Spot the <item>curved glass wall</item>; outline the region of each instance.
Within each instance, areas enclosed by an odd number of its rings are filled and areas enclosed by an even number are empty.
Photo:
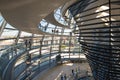
[[[51,34],[59,35],[63,35],[64,37],[64,35],[69,36],[70,32],[72,32],[72,29],[68,29],[57,26],[52,24],[48,22],[45,22],[47,21],[43,19],[40,23],[39,26],[40,29],[44,32]],[[64,30],[64,31],[63,32],[63,30]]]
[[[69,26],[68,25],[68,22],[65,21],[61,14],[61,11],[62,7],[60,7],[54,11],[54,16],[56,20],[57,21],[62,24],[65,25]]]
[[[120,47],[119,43],[120,43],[119,37],[120,29],[120,15],[119,8],[120,10],[119,3],[120,1],[116,0],[85,0],[81,0],[76,2],[76,4],[69,7],[69,10],[67,10],[65,16],[64,15],[65,21],[63,18],[60,11],[61,7],[54,12],[54,16],[57,21],[64,25],[69,25],[71,29],[66,29],[47,22],[43,19],[38,26],[43,32],[47,32],[53,35],[42,35],[29,33],[18,30],[7,23],[0,14],[0,68],[0,79],[7,80],[9,79],[14,80],[18,79],[20,80],[24,80],[30,78],[32,79],[39,72],[51,66],[55,63],[56,56],[60,54],[63,58],[67,59],[78,58],[79,60],[81,52],[85,51],[86,56],[93,72],[93,73],[95,80],[119,80],[120,78],[120,68],[119,57],[120,59],[119,51]],[[78,44],[78,40],[74,37],[78,37],[80,44]],[[56,36],[56,35],[60,35],[61,36]]]
[[[70,33],[73,31],[70,29],[65,29],[61,27],[53,25],[47,22],[44,19],[40,22],[39,27],[44,31],[52,34],[54,35],[46,35],[34,34],[18,30],[10,25],[2,18],[2,16],[1,15],[0,20],[2,20],[3,19],[1,22],[0,35],[0,64],[1,62],[0,69],[0,78],[4,79],[5,80],[12,78],[12,80],[18,79],[23,80],[28,78],[29,77],[34,77],[39,71],[39,70],[41,71],[45,69],[51,65],[54,64],[55,59],[58,54],[60,54],[64,56],[65,59],[65,55],[63,54],[66,54],[66,58],[71,56],[70,54],[74,52],[73,46],[76,46],[74,40],[75,40],[74,37],[70,36]],[[11,66],[14,68],[13,71],[6,71],[9,70],[13,70],[9,67]],[[53,34],[55,34],[61,35],[61,36],[57,36]],[[66,37],[62,36],[63,35],[67,35]],[[14,58],[16,62],[14,64],[14,59],[13,61]],[[13,74],[13,76],[12,77],[9,75]],[[30,40],[31,46],[29,43]],[[78,53],[80,52],[75,52]],[[28,73],[31,72],[30,74]],[[26,42],[27,40],[27,44]],[[12,61],[13,63],[11,63]]]

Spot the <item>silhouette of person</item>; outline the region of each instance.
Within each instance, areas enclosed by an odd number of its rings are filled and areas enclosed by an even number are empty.
[[[61,80],[63,80],[63,75],[61,75]]]
[[[28,40],[25,40],[25,45],[27,49],[28,46]]]
[[[74,69],[72,69],[72,74],[74,77]]]
[[[64,76],[64,80],[67,80],[67,77],[65,73]]]
[[[28,45],[29,43],[29,49],[31,49],[32,41],[32,39],[29,39]]]

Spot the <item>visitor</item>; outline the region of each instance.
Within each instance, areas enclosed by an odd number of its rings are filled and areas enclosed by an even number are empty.
[[[32,41],[32,39],[29,39],[28,45],[29,43],[29,49],[31,49]]]
[[[80,73],[80,67],[78,67],[78,73]]]
[[[59,80],[64,80],[63,77],[63,75],[61,75],[61,79]]]
[[[72,74],[74,77],[74,69],[72,69]]]
[[[25,40],[25,46],[27,49],[28,45],[28,40]]]
[[[64,76],[64,80],[67,80],[67,77],[65,73]]]
[[[31,54],[27,54],[27,56],[26,63],[28,67],[31,63]]]

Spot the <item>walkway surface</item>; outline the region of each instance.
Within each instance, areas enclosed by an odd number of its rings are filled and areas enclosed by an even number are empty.
[[[50,69],[45,71],[45,72],[40,73],[36,78],[36,79],[33,80],[58,80],[58,76],[59,78],[62,73],[62,75],[66,74],[67,76],[71,74],[71,70],[74,69],[75,71],[76,68],[80,68],[80,71],[84,71],[88,70],[88,72],[91,72],[90,68],[88,64],[89,63],[68,63],[60,65],[59,65]]]

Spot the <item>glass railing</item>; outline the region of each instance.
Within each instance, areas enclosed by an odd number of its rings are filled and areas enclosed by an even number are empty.
[[[43,31],[44,32],[52,34],[60,35],[69,35],[71,33],[69,32],[65,32],[62,34],[62,32],[53,32],[54,28],[46,27],[45,25],[45,27],[41,25],[39,25],[39,29]]]
[[[5,49],[0,51],[1,52],[0,57],[0,65],[1,63],[0,68],[0,76],[2,76],[3,71],[9,62],[11,60],[15,57],[23,53],[28,50],[30,49],[28,47],[27,49],[24,43],[20,43],[16,45],[13,45]],[[31,46],[31,49],[35,49],[40,47],[40,45],[34,45],[36,46]]]
[[[21,55],[19,54],[23,54],[23,53],[28,50],[32,50],[35,49],[40,48],[40,42],[35,42],[35,45],[32,45],[30,49],[30,47],[26,48],[26,45],[24,43],[20,43],[16,45],[12,45],[11,47],[7,48],[6,49],[1,51],[0,62],[2,65],[0,66],[1,72],[1,76],[2,74],[2,73],[5,67],[6,67],[10,60],[11,60],[15,57]],[[30,67],[32,68],[30,68],[32,71],[33,76],[34,74],[38,69],[43,67],[43,66],[47,65],[51,62],[55,61],[55,57],[55,56],[60,53],[57,52],[53,53],[52,51],[51,54],[46,53],[48,54],[42,54],[41,58],[39,55],[39,54],[33,57],[32,58],[31,62],[32,62]],[[26,69],[30,69],[28,67],[24,67],[26,66],[26,59],[28,59],[24,56],[25,57],[21,58],[21,62],[17,63],[17,64],[15,67],[14,65],[15,69],[14,73],[16,74],[16,77],[21,77],[19,76],[24,77],[26,76],[26,71],[25,73]],[[51,60],[50,58],[51,55]],[[24,65],[24,66],[20,66],[23,65]],[[46,46],[48,46],[47,44]],[[70,56],[72,56],[71,54]],[[53,55],[54,57],[52,57]],[[68,53],[69,55],[69,52]],[[17,72],[19,73],[16,73]]]
[[[54,58],[51,58],[51,62],[49,61],[50,53],[49,56],[48,55],[44,55],[44,57],[41,57],[41,58],[36,58],[36,59],[33,59],[31,60],[31,64],[29,66],[26,65],[27,67],[26,68],[24,67],[25,66],[25,63],[23,63],[15,68],[16,69],[16,71],[14,72],[14,75],[17,72],[18,73],[19,72],[21,74],[16,79],[23,80],[23,79],[26,79],[31,77],[32,78],[32,76],[34,76],[34,75],[37,71],[41,71],[49,67],[50,67],[49,64],[53,62]],[[19,70],[19,69],[23,71],[17,71],[17,70]],[[24,66],[20,66],[24,64]],[[30,71],[30,74],[28,73]],[[21,68],[23,67],[24,69]],[[45,57],[45,56],[47,56]]]
[[[6,56],[7,55],[9,56],[7,56],[9,60],[10,58],[11,60],[12,56],[14,56],[18,53],[14,53],[14,52],[16,49],[20,50],[25,48],[23,45],[25,44],[21,43],[20,44],[9,46],[11,47],[6,48],[3,50],[1,50],[0,58]]]
[[[23,44],[17,44],[19,45],[15,45],[1,51],[0,52],[1,52],[0,57],[0,65],[1,63],[0,68],[0,76],[2,76],[3,71],[11,59],[20,53],[24,52],[25,50],[25,46],[24,48]]]
[[[43,71],[45,69],[51,67],[49,66],[56,63],[56,56],[60,53],[51,53],[53,54],[48,54],[44,55],[41,57],[32,58],[31,60],[31,64],[29,66],[26,65],[25,60],[23,63],[19,64],[19,66],[16,66],[15,69],[14,74],[18,73],[17,74],[19,75],[16,75],[17,79],[22,80],[23,79],[30,78],[28,77],[33,78],[33,75],[35,75],[37,71]],[[64,58],[70,58],[68,57],[67,57],[69,54],[68,52],[68,55],[66,56],[67,55],[61,55],[62,61],[67,60]],[[71,57],[72,59],[73,56],[74,55],[70,55]],[[30,71],[30,73],[29,75],[27,71]],[[78,55],[80,54],[76,55],[77,56],[80,56]],[[21,71],[16,71],[19,70]],[[76,57],[78,58],[80,57]],[[23,66],[21,66],[22,64]],[[26,66],[28,67],[24,67]]]

